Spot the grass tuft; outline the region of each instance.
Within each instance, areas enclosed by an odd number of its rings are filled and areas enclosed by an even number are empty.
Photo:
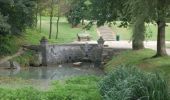
[[[169,100],[169,96],[168,85],[164,78],[160,75],[157,73],[147,73],[136,68],[137,67],[125,66],[121,66],[117,67],[102,80],[99,85],[101,94],[104,100]]]

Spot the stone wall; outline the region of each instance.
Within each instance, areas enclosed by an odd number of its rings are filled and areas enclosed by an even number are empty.
[[[83,61],[81,60],[87,59],[94,62],[95,61],[101,59],[101,55],[100,57],[101,52],[101,48],[99,48],[98,44],[67,44],[59,45],[55,44],[51,45],[45,44],[47,45],[42,45],[41,47],[42,63],[44,65],[54,65],[63,63],[76,62]]]
[[[56,64],[68,62],[73,62],[78,61],[83,57],[83,53],[80,47],[81,46],[71,45],[48,45],[47,50],[47,63],[50,64]]]
[[[84,60],[84,59],[89,60],[94,62],[96,61],[98,62],[102,60],[103,41],[101,41],[101,38],[99,40],[97,45],[97,43],[93,44],[86,43],[72,44],[48,44],[48,42],[45,38],[42,38],[41,42],[40,40],[40,48],[39,52],[41,52],[42,64],[43,66],[54,65],[63,63],[74,62],[78,62]],[[101,42],[101,45],[100,43]]]

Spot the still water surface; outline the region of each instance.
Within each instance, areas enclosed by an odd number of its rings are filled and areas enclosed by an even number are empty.
[[[6,69],[0,70],[0,76],[3,77],[12,77],[26,79],[44,80],[61,80],[66,78],[78,76],[85,75],[95,75],[99,76],[104,74],[102,70],[98,68],[94,68],[94,65],[91,63],[85,63],[80,67],[75,67],[71,64],[65,64],[57,66],[40,67],[31,67],[24,69],[18,70],[14,69],[16,70],[12,70]]]

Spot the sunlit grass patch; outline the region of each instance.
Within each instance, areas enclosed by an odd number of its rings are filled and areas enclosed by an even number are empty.
[[[23,87],[11,89],[6,87],[0,86],[0,100],[37,100],[101,100],[101,97],[97,85],[101,78],[100,77],[92,76],[78,76],[80,77],[76,77],[64,80],[51,82],[53,83],[50,89],[46,91],[44,90],[36,89],[30,86],[28,87]],[[24,81],[20,79],[16,79],[12,81],[18,81],[18,85],[21,81],[22,82]],[[12,82],[10,80],[2,79],[8,81]]]

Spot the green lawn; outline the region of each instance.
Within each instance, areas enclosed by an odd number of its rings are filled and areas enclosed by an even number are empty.
[[[45,91],[43,90],[39,90],[32,87],[22,87],[16,88],[13,86],[12,88],[8,87],[5,87],[0,85],[0,100],[101,100],[101,97],[98,88],[98,81],[100,81],[100,79],[99,77],[91,76],[80,76],[82,77],[77,77],[61,81],[57,81],[53,82],[51,87],[50,89]],[[4,80],[6,81],[4,82],[9,81],[10,84],[11,82],[11,80]],[[23,82],[22,80],[18,80],[20,81],[16,83],[19,84],[19,82]],[[12,80],[13,81],[19,81],[15,79],[16,80]],[[0,82],[2,83],[1,79]]]
[[[119,22],[117,22],[117,25],[112,25],[112,28],[115,33],[119,35],[120,35],[120,39],[123,40],[130,40],[132,35],[132,31],[130,27],[126,28],[121,28],[117,26],[119,26]],[[150,37],[145,39],[147,40],[156,40],[157,38],[157,26],[153,24],[146,24],[146,30],[147,36],[148,36]],[[170,25],[166,27],[166,40],[169,41],[170,41]]]
[[[56,33],[55,35],[56,31],[56,24],[54,21],[53,25],[54,29],[53,27],[52,33],[53,33],[52,35],[53,39],[51,40],[52,42],[65,43],[71,42],[76,40],[77,38],[77,33],[79,33],[83,31],[81,28],[82,28],[81,26],[78,28],[71,28],[71,25],[66,22],[60,22],[59,27],[59,31],[60,29],[59,34],[59,38],[57,40],[55,39]],[[48,37],[49,29],[49,22],[43,22],[42,33],[44,36]],[[97,37],[96,31],[94,27],[89,31],[86,32],[89,32],[92,37],[92,39],[96,39]]]
[[[58,39],[55,39],[56,35],[56,17],[53,18],[53,23],[52,28],[53,26],[52,33],[52,39],[48,40],[52,43],[67,43],[72,42],[77,40],[77,33],[79,33],[85,31],[85,30],[81,29],[84,27],[80,25],[76,28],[71,28],[71,25],[67,22],[66,18],[62,17],[60,20],[59,27],[59,34]],[[47,39],[49,35],[49,29],[50,25],[49,21],[49,17],[42,17],[42,32],[40,33],[37,31],[30,29],[29,28],[26,32],[28,33],[25,36],[28,41],[27,43],[38,44],[40,39],[41,39],[42,36],[45,36]],[[92,39],[93,40],[97,40],[98,38],[98,36],[96,32],[96,26],[94,26],[89,30],[86,31],[90,34],[90,35]],[[38,28],[39,30],[39,27]]]
[[[75,41],[77,39],[76,35],[81,32],[85,30],[82,29],[83,26],[80,25],[76,28],[71,28],[71,27],[70,23],[69,25],[66,18],[65,17],[61,17],[60,19],[59,28],[59,38],[57,40],[55,39],[56,33],[56,22],[57,18],[55,16],[53,19],[54,23],[53,21],[52,39],[48,41],[50,41],[52,43],[67,43]],[[37,44],[38,43],[42,36],[44,36],[48,38],[49,30],[49,17],[42,17],[42,33],[36,32],[35,30],[29,29],[26,35],[26,39],[31,43]],[[120,39],[123,40],[130,40],[132,35],[132,32],[130,27],[126,28],[122,28],[118,27],[119,23],[118,21],[116,25],[112,25],[112,27],[111,27],[116,34],[120,35]],[[157,38],[157,26],[153,24],[146,24],[146,30],[147,36],[149,36],[150,37],[145,39],[147,40],[156,40]],[[98,36],[96,32],[96,26],[93,26],[90,30],[86,31],[91,34],[92,40],[97,40],[98,38]],[[170,26],[167,26],[166,29],[166,40],[170,41]],[[39,26],[39,23],[38,24]]]
[[[168,76],[170,76],[170,57],[168,56],[166,57],[152,58],[155,54],[156,52],[152,50],[148,49],[143,49],[145,50],[133,51],[132,50],[126,51],[115,57],[113,57],[113,58],[106,66],[106,71],[110,71],[111,70],[115,67],[121,65],[131,65],[138,66],[138,67],[147,71],[156,71],[161,72],[167,75]],[[170,81],[170,78],[169,79]]]

